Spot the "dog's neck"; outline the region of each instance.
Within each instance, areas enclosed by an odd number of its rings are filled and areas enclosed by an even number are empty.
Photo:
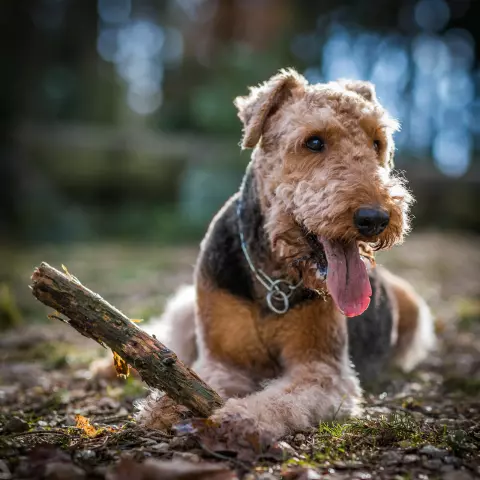
[[[272,251],[269,237],[265,228],[265,217],[262,211],[258,185],[258,180],[255,175],[254,169],[251,162],[247,168],[240,190],[238,200],[240,203],[240,207],[237,212],[239,227],[246,247],[249,255],[255,267],[261,269],[269,275],[276,277],[280,276],[284,277],[288,276],[286,267],[276,257]]]
[[[242,183],[237,201],[239,206],[237,210],[239,235],[243,244],[245,260],[251,272],[252,282],[254,288],[255,296],[260,299],[266,299],[268,291],[258,277],[258,271],[264,272],[272,281],[283,280],[287,281],[293,288],[288,302],[290,307],[302,300],[313,298],[316,294],[299,283],[298,279],[290,279],[286,264],[278,259],[271,249],[270,241],[264,225],[264,216],[262,211],[257,179],[251,163],[248,167]]]

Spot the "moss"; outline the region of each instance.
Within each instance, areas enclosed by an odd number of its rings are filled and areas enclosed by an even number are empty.
[[[137,398],[145,395],[145,385],[138,379],[130,375],[126,380],[124,384],[122,398]]]
[[[132,375],[123,380],[121,384],[113,386],[107,384],[107,393],[109,397],[114,398],[120,400],[130,399],[134,399],[145,396],[146,391],[145,386],[139,379]]]
[[[476,378],[472,378],[461,376],[452,376],[444,379],[443,386],[447,391],[452,392],[456,392],[464,394],[471,396],[475,396],[480,394],[480,379]]]
[[[376,418],[358,419],[353,419],[345,423],[337,422],[321,423],[313,440],[314,449],[301,459],[291,459],[284,465],[295,465],[309,467],[327,466],[335,462],[340,462],[374,461],[379,449],[391,448],[396,449],[419,447],[425,444],[429,444],[442,448],[450,448],[455,439],[460,441],[458,435],[454,438],[446,428],[416,421],[413,416],[406,414],[393,413],[393,414]]]

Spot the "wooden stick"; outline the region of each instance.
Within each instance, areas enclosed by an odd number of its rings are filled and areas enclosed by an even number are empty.
[[[69,319],[67,323],[83,335],[96,341],[104,346],[108,346],[134,368],[149,386],[162,390],[175,401],[187,407],[197,416],[208,417],[214,409],[222,406],[223,402],[219,395],[178,359],[176,354],[162,344],[156,339],[139,328],[121,312],[107,302],[100,296],[84,286],[72,275],[60,272],[46,263],[43,263],[33,271],[31,287],[33,294],[39,301],[61,313]]]

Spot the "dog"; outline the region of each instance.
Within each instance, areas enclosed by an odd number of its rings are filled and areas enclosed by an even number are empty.
[[[240,189],[214,217],[202,242],[192,286],[183,287],[168,304],[160,322],[149,329],[225,399],[225,404],[211,418],[219,422],[233,418],[250,419],[258,429],[278,438],[328,420],[362,415],[362,383],[374,380],[392,363],[409,372],[428,355],[435,342],[433,319],[427,304],[405,280],[374,264],[374,252],[400,244],[409,231],[409,209],[412,199],[403,179],[393,174],[394,144],[392,136],[398,125],[379,103],[373,84],[362,81],[342,81],[312,85],[293,69],[281,71],[234,102],[243,125],[242,147],[254,149]],[[137,420],[152,429],[164,426],[162,404],[155,393],[141,404]]]

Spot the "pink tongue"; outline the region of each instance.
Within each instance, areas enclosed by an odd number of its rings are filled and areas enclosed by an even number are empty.
[[[324,247],[328,263],[327,285],[329,292],[337,306],[347,317],[351,317],[359,315],[368,308],[372,291],[366,267],[360,257],[357,245],[355,240],[347,244],[336,241],[331,241],[318,237]]]

